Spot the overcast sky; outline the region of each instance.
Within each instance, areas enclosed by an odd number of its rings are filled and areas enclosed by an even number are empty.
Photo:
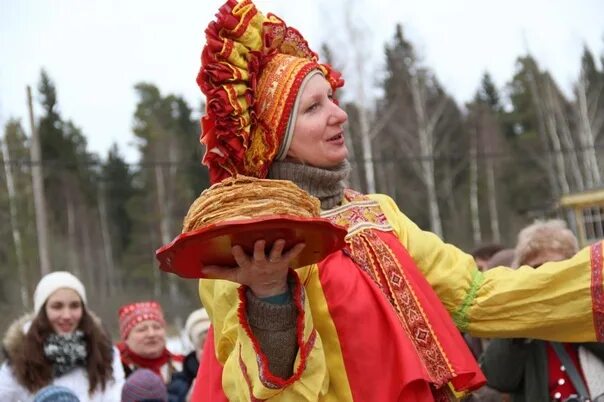
[[[136,99],[133,87],[137,82],[146,81],[157,85],[162,92],[183,95],[194,108],[200,103],[201,94],[195,83],[204,36],[203,31],[223,0],[0,0],[0,124],[4,125],[9,117],[21,118],[26,123],[25,85],[36,87],[41,68],[45,68],[57,86],[59,109],[63,117],[81,127],[89,142],[89,148],[104,157],[110,145],[117,141],[130,162],[136,161],[131,128]],[[429,67],[433,69],[446,89],[461,103],[471,98],[484,71],[489,70],[500,88],[513,76],[516,58],[529,49],[543,67],[551,71],[560,85],[568,94],[578,73],[580,57],[584,43],[599,57],[604,51],[604,0],[518,0],[498,1],[476,0],[331,0],[258,0],[256,4],[262,12],[272,11],[303,33],[316,51],[324,40],[335,49],[337,59],[343,62],[354,50],[343,34],[344,4],[349,9],[356,25],[362,29],[364,37],[360,43],[369,62],[363,78],[368,86],[380,79],[384,43],[392,37],[396,22],[402,22],[406,34]],[[351,64],[346,64],[344,73],[348,82],[353,84]]]

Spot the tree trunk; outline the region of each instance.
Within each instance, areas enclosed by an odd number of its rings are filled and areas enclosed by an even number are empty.
[[[365,171],[367,187],[367,192],[371,194],[376,192],[375,175],[372,146],[369,130],[365,107],[361,107],[359,113],[359,119],[362,139],[364,171]]]
[[[556,187],[553,192],[555,197],[560,191],[563,195],[569,193],[570,189],[566,176],[566,169],[559,139],[555,131],[555,120],[552,115],[548,110],[544,110],[542,101],[545,99],[546,104],[548,103],[546,97],[539,89],[537,81],[537,71],[530,72],[529,81],[531,96],[538,113],[539,124],[543,131],[545,149],[553,164],[554,169],[548,169],[555,181]],[[551,150],[547,143],[547,137],[551,143]]]
[[[567,159],[570,164],[570,174],[573,178],[576,186],[573,190],[583,191],[585,187],[582,172],[578,160],[578,154],[572,138],[566,117],[561,107],[559,97],[552,88],[552,84],[548,81],[547,87],[549,94],[549,98],[553,107],[552,111],[556,119],[557,132],[566,150]]]
[[[167,199],[164,179],[163,168],[159,165],[155,165],[155,174],[157,193],[157,199],[160,216],[160,233],[162,245],[168,244],[171,240],[170,230],[171,224],[170,225],[171,202]],[[170,301],[176,305],[180,304],[180,297],[174,275],[168,275],[168,290]],[[174,318],[177,326],[181,325],[182,318],[179,313]],[[159,275],[159,270],[155,267],[154,269]],[[157,265],[154,261],[154,267]],[[169,156],[173,153],[169,152]]]
[[[28,293],[24,259],[21,234],[18,223],[17,200],[15,188],[12,173],[10,154],[5,140],[1,142],[1,143],[8,194],[10,220],[15,250],[21,302],[25,309],[29,309],[30,299]]]
[[[556,132],[556,126],[555,117],[549,110],[545,117],[548,137],[552,146],[553,159],[555,164],[556,177],[560,188],[563,194],[567,194],[570,192],[570,188],[566,174],[566,165],[559,137]]]
[[[351,172],[348,181],[349,181],[348,185],[352,188],[356,189],[357,191],[366,192],[366,189],[363,189],[360,178],[360,165],[361,161],[353,160],[351,162]],[[345,136],[345,142],[350,155],[356,155],[354,143],[354,139],[352,137],[352,130],[348,129],[348,135]]]
[[[76,276],[81,279],[81,271],[77,253],[78,248],[77,239],[76,217],[75,206],[68,188],[69,186],[64,178],[64,183],[67,214],[68,243],[67,241],[69,263],[70,267]]]
[[[98,269],[98,265],[93,255],[93,244],[91,236],[93,229],[89,222],[89,217],[87,208],[82,201],[78,210],[80,218],[78,221],[80,223],[79,228],[83,254],[84,267],[89,283],[103,283],[102,280],[103,269]],[[102,295],[102,285],[100,288],[96,286],[92,288],[92,293],[96,296]]]
[[[582,72],[577,87],[577,114],[579,118],[579,132],[581,140],[583,162],[586,175],[586,186],[590,189],[598,186],[601,182],[601,178],[595,148],[595,140],[594,131],[592,128],[592,121],[588,103],[586,86],[584,72]]]
[[[500,243],[501,237],[497,204],[497,197],[494,162],[491,157],[487,157],[485,162],[486,164],[487,186],[487,195],[488,199],[490,223],[493,242]]]
[[[469,178],[470,176],[470,211],[471,215],[472,237],[474,245],[478,245],[482,242],[482,238],[480,226],[479,201],[478,198],[478,171],[477,148],[477,134],[475,131],[471,136],[470,163]]]
[[[362,146],[363,162],[368,193],[376,193],[375,175],[371,137],[371,133],[369,127],[369,121],[367,100],[367,96],[364,83],[366,82],[362,77],[366,76],[365,70],[367,58],[362,53],[363,46],[357,46],[366,40],[367,33],[358,28],[353,21],[352,11],[355,4],[351,4],[346,8],[345,25],[350,41],[358,45],[353,47],[353,57],[357,80],[357,88],[355,97],[358,109],[359,122]]]
[[[433,125],[429,124],[426,112],[426,108],[423,91],[420,85],[417,75],[411,76],[411,85],[414,108],[416,114],[419,140],[421,162],[422,174],[422,179],[426,187],[428,199],[429,214],[431,226],[431,230],[440,237],[443,237],[442,225],[438,203],[435,181],[434,158]]]
[[[37,128],[36,129],[33,113],[31,90],[28,85],[26,89],[27,95],[31,133],[30,155],[32,163],[32,180],[36,221],[36,226],[40,267],[40,272],[43,277],[50,272],[50,262],[48,242],[48,236],[47,219],[42,167],[42,160]]]
[[[106,280],[103,285],[105,289],[104,296],[112,296],[115,282],[115,271],[112,245],[110,232],[108,223],[105,188],[104,182],[99,182],[98,195],[98,204],[101,235],[103,245],[102,249],[106,268]]]

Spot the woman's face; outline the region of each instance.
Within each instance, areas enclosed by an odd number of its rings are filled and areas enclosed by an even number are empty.
[[[49,321],[54,332],[58,334],[69,334],[75,331],[79,325],[83,312],[83,307],[81,299],[77,292],[72,289],[65,288],[61,288],[52,293],[47,300],[44,308]]]
[[[131,351],[142,357],[149,358],[156,358],[160,356],[165,348],[166,340],[165,328],[159,322],[152,320],[147,320],[139,323],[131,330],[125,342]]]
[[[337,105],[332,101],[332,90],[326,79],[321,74],[316,74],[308,81],[301,94],[298,112],[295,123],[292,142],[287,157],[315,167],[326,168],[332,168],[343,162],[348,157],[348,151],[345,143],[343,126],[347,120],[347,114]]]

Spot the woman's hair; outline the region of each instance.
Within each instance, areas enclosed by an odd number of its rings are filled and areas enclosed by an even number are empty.
[[[53,376],[52,363],[47,360],[44,353],[44,344],[47,337],[54,332],[47,316],[44,306],[33,320],[29,329],[24,336],[23,342],[19,343],[18,350],[11,354],[11,366],[17,380],[33,394],[52,382]],[[113,377],[112,357],[113,350],[111,341],[98,322],[86,309],[85,305],[82,305],[82,316],[78,328],[83,332],[87,350],[86,369],[88,376],[90,395],[100,387],[103,391],[108,383]]]
[[[579,248],[577,239],[573,232],[568,228],[565,221],[558,219],[551,219],[549,220],[538,220],[521,230],[518,235],[518,239],[515,251],[514,267],[518,267],[524,264],[531,259],[545,251],[556,251],[566,258],[569,258],[578,252]]]

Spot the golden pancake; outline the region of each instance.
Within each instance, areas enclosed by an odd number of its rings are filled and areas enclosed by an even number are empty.
[[[203,191],[199,197],[192,204],[183,222],[183,233],[198,229],[213,223],[275,215],[286,215],[311,218],[320,216],[320,204],[319,200],[298,187],[293,182],[285,180],[279,180],[259,179],[241,175],[224,180]]]

